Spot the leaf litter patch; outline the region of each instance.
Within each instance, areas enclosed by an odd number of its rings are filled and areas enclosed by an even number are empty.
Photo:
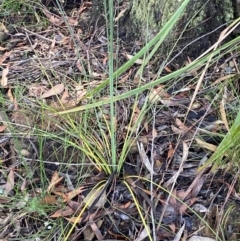
[[[74,27],[74,37],[78,42],[78,54],[62,18],[45,12],[52,26],[43,34],[37,30],[20,29],[11,37],[20,39],[10,50],[4,43],[1,47],[3,54],[0,60],[3,67],[2,75],[1,106],[4,110],[0,113],[1,123],[0,154],[1,170],[0,179],[1,239],[28,238],[35,236],[51,240],[60,239],[70,233],[69,240],[93,239],[148,240],[146,231],[140,216],[139,209],[151,231],[155,226],[157,240],[173,240],[184,226],[183,237],[187,238],[194,234],[214,238],[219,237],[226,240],[239,240],[239,218],[236,211],[239,209],[238,176],[231,173],[232,167],[224,166],[214,173],[209,172],[209,167],[200,172],[198,169],[216,149],[229,127],[226,116],[239,106],[239,101],[229,86],[227,77],[232,78],[234,85],[237,69],[233,58],[210,68],[190,110],[188,110],[199,73],[189,73],[188,77],[180,76],[178,81],[170,86],[160,85],[151,90],[144,92],[139,98],[131,124],[130,119],[135,99],[130,98],[116,103],[117,145],[117,153],[121,153],[127,132],[137,121],[144,102],[148,99],[155,109],[149,109],[136,134],[137,138],[133,138],[121,174],[107,176],[92,160],[92,155],[86,156],[79,147],[87,148],[79,136],[69,136],[70,142],[64,143],[65,132],[70,124],[62,117],[51,118],[48,114],[57,110],[70,108],[87,103],[85,96],[107,76],[107,43],[101,31],[97,30],[88,36],[78,35],[82,29],[69,17],[69,24]],[[138,86],[138,82],[132,78],[140,61],[120,78],[117,88],[118,94]],[[104,137],[109,138],[106,122],[110,120],[109,106],[107,105],[97,111],[98,123],[102,123],[105,133]],[[117,58],[121,64],[131,57],[132,52],[126,44],[115,45]],[[89,134],[99,138],[98,144],[104,144],[95,129],[96,121],[91,119],[91,112],[88,123],[92,130]],[[152,80],[157,75],[151,67],[144,74],[145,79]],[[169,73],[174,66],[166,66],[163,75]],[[73,116],[73,121],[78,122],[82,117]],[[103,155],[107,158],[108,154],[103,145]],[[104,93],[100,94],[99,99],[104,99]],[[53,137],[44,134],[53,132]],[[19,86],[24,86],[20,93]],[[222,225],[224,231],[218,228]]]
[[[77,220],[77,215],[85,203],[91,188],[100,181],[107,180],[106,176],[98,172],[92,165],[88,175],[79,175],[82,171],[74,166],[79,164],[79,150],[64,150],[63,144],[57,144],[56,141],[47,142],[42,150],[42,157],[37,157],[35,152],[39,153],[39,143],[31,137],[31,132],[28,138],[13,137],[10,130],[6,128],[11,121],[3,121],[7,117],[2,117],[4,129],[1,142],[3,171],[1,176],[3,197],[2,203],[8,206],[15,206],[19,195],[24,197],[25,192],[30,193],[18,207],[29,213],[28,207],[39,215],[45,213],[47,220],[62,218],[69,223],[79,222],[81,228],[83,224],[96,223],[82,231],[76,230],[72,235],[73,239],[86,236],[87,230],[93,226],[96,235],[108,234],[104,237],[124,238],[129,237],[133,239],[141,232],[142,224],[139,220],[139,214],[133,201],[132,195],[123,183],[125,181],[130,184],[142,207],[150,226],[150,208],[153,207],[156,221],[161,219],[161,226],[157,233],[159,240],[172,239],[183,222],[189,235],[197,231],[201,235],[210,237],[212,230],[208,227],[200,228],[199,219],[196,213],[209,222],[213,220],[211,228],[216,231],[215,226],[222,212],[230,207],[230,213],[233,213],[238,204],[239,197],[232,184],[237,177],[228,174],[221,171],[214,174],[206,172],[197,174],[197,168],[214,150],[221,140],[221,135],[216,138],[207,135],[203,130],[217,134],[217,133],[227,132],[223,122],[215,121],[215,109],[208,109],[209,113],[204,110],[190,112],[184,124],[184,112],[187,106],[180,106],[173,101],[167,106],[158,105],[160,110],[155,113],[155,126],[148,122],[143,125],[143,129],[137,141],[132,145],[124,167],[123,176],[116,177],[115,182],[104,192],[92,209],[83,222],[82,219]],[[154,162],[152,173],[154,177],[153,182],[162,185],[154,188],[154,202],[149,199],[153,195],[150,191],[150,184],[141,178],[149,178],[150,172],[148,164],[149,160]],[[226,229],[225,238],[238,232],[238,226],[234,216],[229,225],[226,219]],[[41,172],[39,168],[39,160],[44,166],[44,177],[51,183],[43,189],[41,181]],[[4,225],[7,231],[3,237],[9,232],[19,235],[10,222]],[[7,219],[10,210],[4,207],[3,219]],[[25,231],[25,226],[20,221],[20,229]],[[82,184],[77,187],[75,183],[77,179]],[[128,120],[122,118],[122,123],[126,125]],[[100,175],[93,178],[91,172]],[[49,214],[44,210],[51,206]],[[98,196],[100,192],[95,192],[93,196]],[[36,202],[36,210],[31,206]],[[125,135],[121,133],[119,141]],[[22,220],[22,215],[15,217]],[[42,226],[42,221],[35,224]],[[154,132],[154,143],[151,142]],[[225,200],[229,195],[229,199],[225,204]],[[173,189],[171,195],[167,192]],[[25,235],[22,230],[21,235]]]

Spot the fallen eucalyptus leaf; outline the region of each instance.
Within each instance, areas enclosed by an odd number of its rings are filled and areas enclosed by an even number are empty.
[[[58,84],[56,85],[49,90],[44,93],[41,97],[42,98],[47,98],[51,96],[61,94],[64,90],[64,84]]]

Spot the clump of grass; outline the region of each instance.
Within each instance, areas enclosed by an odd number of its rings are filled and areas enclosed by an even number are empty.
[[[20,11],[29,12],[27,11],[31,8],[32,2],[29,0],[21,0],[17,1],[11,0],[3,0],[1,4],[0,5],[3,11],[4,12],[8,12],[12,14],[16,13],[17,15]]]
[[[13,12],[17,13],[21,8],[24,2],[27,2],[23,0],[22,1],[6,0],[1,4],[3,9],[4,10],[8,11],[11,10]]]

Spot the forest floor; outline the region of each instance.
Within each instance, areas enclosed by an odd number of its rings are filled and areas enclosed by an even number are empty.
[[[65,17],[52,8],[43,8],[33,14],[25,12],[4,15],[0,30],[0,71],[1,75],[0,106],[0,240],[149,240],[146,225],[155,230],[156,240],[187,240],[194,235],[202,236],[219,240],[240,240],[240,222],[239,170],[234,161],[219,167],[214,171],[207,167],[199,171],[198,169],[214,152],[227,132],[240,106],[239,93],[240,88],[239,84],[238,53],[230,53],[209,67],[191,109],[189,107],[193,93],[197,85],[201,70],[197,70],[175,80],[171,83],[161,84],[141,93],[137,98],[131,97],[115,102],[116,142],[117,157],[122,152],[128,131],[138,125],[131,139],[122,170],[118,173],[107,174],[107,169],[101,168],[95,160],[96,156],[111,159],[109,145],[111,136],[109,132],[110,108],[108,104],[87,110],[62,115],[58,112],[89,104],[89,100],[98,102],[105,99],[110,95],[106,89],[95,93],[94,98],[90,94],[108,78],[108,42],[103,28],[86,31],[78,23],[79,19],[91,6],[90,1],[66,10]],[[144,44],[140,42],[128,43],[116,39],[114,43],[115,65],[116,69],[130,59]],[[139,59],[132,67],[119,76],[115,92],[118,95],[139,87],[139,81],[134,79],[134,74],[143,60]],[[156,79],[158,69],[157,62],[158,56],[154,56],[143,74],[145,83]],[[178,69],[180,65],[172,64],[162,70],[162,77]],[[142,114],[147,98],[151,106]],[[186,55],[184,66],[193,61]],[[99,185],[104,182],[107,184],[102,189]],[[231,158],[238,159],[237,154]],[[139,206],[143,217],[139,214]]]

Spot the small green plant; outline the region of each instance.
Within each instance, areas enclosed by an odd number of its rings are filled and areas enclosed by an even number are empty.
[[[3,9],[6,11],[16,12],[17,13],[21,8],[28,0],[21,0],[17,1],[13,0],[3,0],[2,4],[1,4]]]
[[[40,203],[41,199],[38,197],[33,197],[35,198],[31,198],[28,202],[27,204],[26,211],[29,213],[35,213],[39,215],[43,215],[45,216],[47,215],[43,204]]]

